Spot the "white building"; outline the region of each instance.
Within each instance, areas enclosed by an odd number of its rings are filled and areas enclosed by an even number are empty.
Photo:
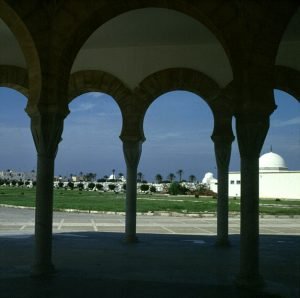
[[[218,182],[216,178],[213,177],[213,173],[209,172],[208,173],[207,172],[202,180],[202,184],[206,184],[209,188],[210,189],[215,192],[217,193],[217,182]]]
[[[279,155],[273,152],[269,152],[261,156],[259,160],[259,186],[260,198],[300,199],[300,171],[289,171],[283,158]],[[240,197],[240,185],[241,183],[240,172],[229,172],[228,182],[229,184],[229,197]],[[217,192],[217,180],[212,177],[210,177],[208,185],[211,190]]]

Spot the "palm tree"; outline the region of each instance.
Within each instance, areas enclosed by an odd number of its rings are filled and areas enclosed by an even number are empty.
[[[196,176],[192,174],[192,175],[189,176],[189,180],[192,184],[196,179]]]
[[[170,173],[168,176],[168,179],[171,181],[169,182],[173,182],[173,181],[176,177],[174,173]]]
[[[114,169],[112,169],[112,180],[116,180],[115,173],[116,170]]]
[[[142,181],[143,177],[143,173],[142,172],[138,172],[137,175],[137,181],[140,182]]]
[[[183,181],[182,180],[182,177],[183,171],[184,170],[180,169],[177,171],[177,173],[179,176],[179,182]]]
[[[162,182],[163,178],[161,174],[156,174],[155,179],[155,180],[158,184]]]

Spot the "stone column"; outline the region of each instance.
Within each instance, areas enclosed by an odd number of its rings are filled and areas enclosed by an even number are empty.
[[[229,165],[231,153],[231,144],[234,138],[229,138],[217,136],[213,136],[214,146],[217,165],[218,193],[217,208],[217,235],[216,246],[229,246],[228,231],[228,176]]]
[[[136,211],[137,189],[137,170],[142,150],[142,142],[140,141],[123,140],[123,150],[127,168],[126,183],[126,212],[125,235],[125,242],[130,243],[134,243],[138,241],[136,234]]]
[[[228,231],[228,174],[231,152],[231,145],[234,139],[234,137],[231,124],[232,120],[232,116],[230,113],[226,113],[226,111],[222,111],[222,113],[218,113],[214,112],[214,131],[212,137],[211,137],[214,143],[215,154],[217,166],[218,191],[217,210],[217,235],[216,246],[229,246]]]
[[[259,264],[259,155],[269,128],[269,115],[258,114],[256,110],[245,115],[237,115],[236,124],[238,142],[241,159],[241,219],[240,242],[240,271],[237,280],[237,284],[242,287],[255,288],[259,287],[263,285],[263,281],[260,275]]]
[[[31,129],[37,152],[37,173],[36,196],[35,225],[35,257],[32,273],[35,276],[48,275],[54,273],[54,267],[52,263],[52,227],[53,205],[53,190],[54,164],[58,146],[61,139],[61,135],[63,130],[63,116],[57,113],[51,112],[37,112],[33,115],[31,115]]]

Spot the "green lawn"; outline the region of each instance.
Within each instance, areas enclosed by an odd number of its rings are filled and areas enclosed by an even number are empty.
[[[125,194],[105,193],[71,190],[54,190],[54,210],[65,209],[71,209],[124,212],[125,210]],[[216,212],[217,199],[206,197],[196,198],[192,196],[176,196],[154,195],[138,195],[137,210],[139,212],[159,211],[172,212],[189,213]],[[35,195],[35,189],[19,188],[8,188],[2,187],[0,190],[0,204],[34,207]],[[279,201],[268,199],[262,199],[260,202],[260,212],[264,214],[284,215],[300,215],[300,201],[284,200]],[[229,208],[230,212],[239,212],[240,208],[240,203],[239,199],[229,199]]]

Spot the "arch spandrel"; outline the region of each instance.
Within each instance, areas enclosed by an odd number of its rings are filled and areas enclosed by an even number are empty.
[[[292,14],[290,14],[288,19],[286,20],[287,24],[286,25],[285,30],[280,38],[280,42],[278,48],[276,59],[276,65],[279,65],[291,68],[300,71],[300,59],[299,55],[300,49],[300,3],[295,1],[294,6],[292,10]]]
[[[116,76],[133,89],[142,78],[161,69],[179,67],[193,67],[195,63],[200,60],[205,56],[209,57],[214,50],[211,50],[211,41],[203,46],[202,42],[200,57],[193,59],[188,54],[186,58],[192,60],[186,64],[183,60],[183,56],[187,53],[187,49],[179,55],[178,59],[172,60],[170,54],[173,50],[166,49],[167,59],[161,59],[162,65],[159,66],[159,61],[154,61],[160,55],[155,56],[155,52],[152,47],[154,57],[140,57],[141,61],[154,60],[148,65],[149,71],[144,67],[138,70],[141,74],[136,74],[137,78],[133,79],[129,79],[127,74],[122,73],[122,69],[118,66],[128,60],[124,59],[114,67],[118,69],[112,70],[112,65],[107,65],[107,61],[115,61],[116,59],[100,59],[106,55],[114,55],[111,46],[102,45],[100,48],[101,52],[96,62],[90,62],[90,65],[84,65],[83,56],[81,57],[82,50],[87,46],[87,42],[95,32],[105,27],[110,22],[139,10],[159,10],[170,11],[170,15],[181,15],[188,19],[190,19],[207,30],[214,39],[214,47],[218,47],[215,57],[222,60],[217,63],[215,59],[209,62],[207,58],[202,61],[205,66],[205,72],[221,84],[225,85],[232,80],[232,73],[229,59],[228,58],[228,50],[222,41],[222,34],[211,23],[211,14],[216,11],[220,3],[212,1],[207,4],[184,4],[180,1],[171,1],[166,4],[159,1],[153,1],[152,5],[147,1],[134,2],[129,1],[119,6],[118,2],[110,3],[108,7],[105,6],[106,1],[102,1],[101,11],[94,7],[93,14],[82,22],[76,30],[76,35],[74,32],[74,37],[70,40],[73,44],[69,46],[66,55],[75,61],[72,67],[72,72],[87,69],[100,69]],[[137,70],[128,66],[129,73],[133,73]],[[92,50],[95,51],[95,44],[91,44]],[[198,71],[203,71],[198,62]],[[116,57],[120,57],[120,53],[115,53]],[[199,49],[195,49],[195,53],[199,53]],[[116,35],[112,34],[115,40],[117,40]],[[188,47],[197,45],[187,44]],[[111,34],[107,34],[103,36],[111,36]],[[97,62],[102,65],[96,66]],[[126,54],[130,55],[130,51]],[[91,55],[86,56],[91,58]]]
[[[288,93],[294,97],[300,102],[300,71],[298,71],[289,67],[278,65],[275,68],[275,76],[274,89],[279,89]]]

